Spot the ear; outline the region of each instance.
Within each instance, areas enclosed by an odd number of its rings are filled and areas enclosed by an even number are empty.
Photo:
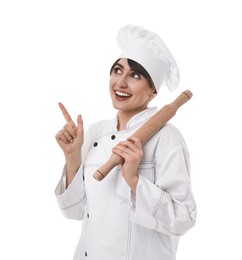
[[[153,99],[157,94],[156,90],[155,90],[152,92],[151,93],[149,97],[149,103],[152,99],[153,101]]]

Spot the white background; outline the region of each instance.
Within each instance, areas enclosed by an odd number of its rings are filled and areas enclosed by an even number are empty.
[[[49,259],[71,259],[81,232],[81,222],[67,220],[61,214],[57,206],[54,194],[55,187],[60,177],[64,161],[62,153],[55,141],[54,135],[65,124],[57,104],[61,100],[75,119],[80,112],[83,116],[86,130],[89,124],[101,119],[112,118],[115,114],[109,99],[108,89],[109,69],[119,53],[116,41],[117,30],[124,25],[132,23],[148,28],[160,34],[176,59],[180,69],[181,77],[180,87],[172,93],[163,88],[152,104],[161,107],[172,100],[185,89],[191,89],[194,95],[191,101],[182,107],[172,121],[182,132],[189,148],[192,162],[192,185],[198,208],[197,226],[181,238],[177,255],[177,260],[232,259],[242,259],[240,234],[242,230],[241,191],[242,158],[241,121],[241,72],[242,50],[241,27],[242,21],[240,1],[193,0],[145,1],[138,0],[108,1],[67,1],[59,0],[23,1],[1,0],[0,5],[0,135],[1,139],[0,146],[1,157],[0,168],[1,179],[0,192],[0,236],[1,240],[0,259]]]

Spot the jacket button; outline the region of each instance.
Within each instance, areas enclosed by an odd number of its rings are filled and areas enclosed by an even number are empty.
[[[112,135],[111,138],[113,140],[117,137],[114,135]]]
[[[96,142],[92,145],[95,147],[99,146],[98,145],[98,143]]]

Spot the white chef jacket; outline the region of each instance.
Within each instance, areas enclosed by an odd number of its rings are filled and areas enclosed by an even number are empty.
[[[117,131],[117,119],[101,121],[90,126],[86,134],[83,149],[83,162],[72,182],[66,190],[65,185],[65,169],[55,192],[60,209],[67,218],[82,220],[82,234],[73,259],[78,260],[84,259],[101,260],[174,260],[178,243],[179,237],[194,226],[196,218],[196,207],[193,195],[191,190],[189,160],[189,154],[183,138],[178,130],[172,124],[167,124],[152,137],[143,147],[144,154],[138,169],[139,178],[135,195],[131,190],[122,175],[120,166],[115,167],[101,182],[94,180],[93,173],[110,157],[112,148],[119,142],[125,140],[132,134],[146,121],[157,112],[157,107],[152,107],[145,110],[136,115],[128,122],[126,130]]]

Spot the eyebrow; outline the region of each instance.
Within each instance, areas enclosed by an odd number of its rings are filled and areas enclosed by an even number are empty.
[[[124,68],[124,66],[122,64],[118,63],[116,63],[115,66],[118,66],[122,68],[123,70]]]
[[[115,69],[115,66],[118,66],[122,68],[123,70],[124,68],[124,66],[122,64],[118,63],[116,63],[114,67]],[[130,71],[134,72],[138,74],[140,74],[140,73],[136,71],[131,68],[130,67]]]
[[[122,67],[120,68],[124,69],[124,66],[122,64],[118,63],[116,63],[113,68],[113,69],[117,66]],[[130,70],[130,71],[138,74],[142,76],[144,76],[144,75],[137,71],[132,69],[131,67]]]

